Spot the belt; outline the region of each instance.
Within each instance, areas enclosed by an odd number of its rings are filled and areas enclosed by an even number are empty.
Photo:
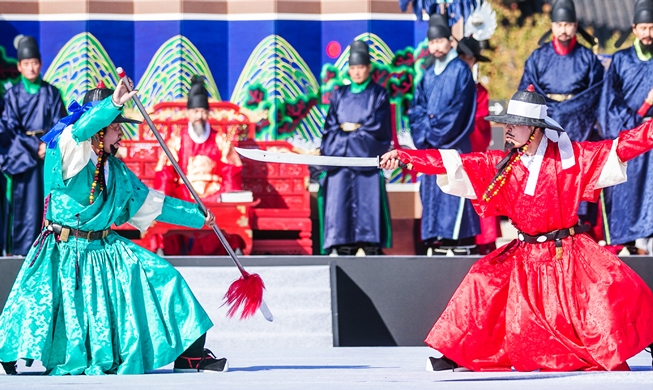
[[[45,131],[43,130],[37,130],[33,131],[26,131],[25,134],[29,136],[37,136],[45,134]]]
[[[570,99],[574,97],[576,95],[572,94],[547,94],[546,96],[551,99],[558,102],[562,102]]]
[[[92,241],[106,238],[111,230],[110,228],[104,230],[98,231],[87,231],[79,230],[66,226],[65,226],[46,220],[45,225],[46,229],[58,235],[60,241],[67,242],[71,235],[75,237],[83,238],[89,241]]]
[[[543,234],[534,236],[518,231],[518,239],[523,242],[531,244],[535,244],[550,241],[555,241],[556,251],[556,255],[558,258],[562,258],[562,239],[572,236],[576,234],[584,233],[590,230],[592,226],[585,224],[578,224],[578,225],[563,229],[556,230]]]

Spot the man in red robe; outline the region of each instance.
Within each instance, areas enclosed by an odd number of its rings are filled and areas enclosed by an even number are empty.
[[[545,98],[534,92],[518,91],[510,101],[506,115],[485,118],[506,125],[506,153],[497,150],[464,154],[449,150],[392,151],[382,157],[381,168],[391,169],[402,162],[412,169],[428,174],[439,175],[438,182],[443,191],[471,199],[476,210],[481,216],[506,215],[519,231],[517,239],[487,255],[473,265],[425,340],[427,344],[445,354],[440,358],[428,358],[428,370],[449,370],[461,367],[477,371],[488,370],[553,371],[629,369],[625,361],[653,342],[653,293],[635,272],[585,234],[588,225],[578,225],[577,207],[580,201],[596,201],[601,188],[625,181],[626,162],[653,148],[653,121],[621,133],[616,140],[573,143],[559,125],[547,116]]]
[[[171,130],[167,144],[191,184],[203,201],[208,204],[219,202],[221,193],[242,190],[241,174],[242,163],[227,134],[211,127],[208,121],[209,110],[208,95],[202,76],[193,76],[187,104],[188,127],[177,134]],[[165,236],[162,243],[164,253],[170,255],[211,255],[226,254],[226,252],[213,232],[194,232],[192,237],[178,234]],[[191,194],[180,178],[165,154],[161,155],[155,174],[154,187],[168,195],[184,200],[193,201]],[[241,249],[244,244],[238,236],[224,234],[233,249]]]
[[[489,115],[489,95],[487,90],[480,82],[476,81],[476,105],[474,129],[470,136],[471,148],[472,152],[479,152],[487,150],[490,144],[492,137],[492,129],[489,121],[484,118]],[[500,222],[500,218],[492,215],[491,217],[479,218],[481,232],[475,239],[479,254],[486,255],[496,248],[496,239],[501,236]],[[459,58],[463,60],[473,70],[475,64],[479,62],[490,62],[490,59],[481,54],[481,45],[474,37],[466,37],[461,40],[461,43],[468,47],[474,56],[469,56],[463,52],[459,54]]]

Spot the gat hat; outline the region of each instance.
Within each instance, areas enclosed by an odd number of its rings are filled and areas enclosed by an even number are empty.
[[[95,89],[88,90],[84,96],[82,105],[91,102],[98,102],[105,99],[113,94],[114,90],[105,87],[104,82],[100,81]],[[126,123],[139,124],[142,122],[137,120],[127,118],[119,114],[113,121],[112,123]]]
[[[633,24],[648,23],[653,23],[653,0],[638,0],[634,7],[634,13]]]
[[[429,41],[440,38],[451,38],[451,30],[446,16],[444,15],[435,13],[430,16],[428,29],[427,32],[427,37]]]
[[[566,169],[575,165],[575,160],[573,148],[571,141],[568,135],[559,123],[547,116],[547,109],[545,97],[535,92],[533,85],[530,85],[526,91],[517,91],[510,100],[506,115],[496,115],[484,117],[487,120],[499,123],[540,127],[544,129],[545,136],[552,141],[558,143],[562,164],[562,168]]]
[[[369,46],[363,41],[358,40],[351,43],[350,47],[349,60],[349,65],[369,65],[370,61]]]
[[[17,57],[18,61],[26,59],[31,59],[35,58],[40,60],[41,56],[39,50],[38,45],[34,37],[28,36],[24,36],[19,39],[16,46],[17,52]]]
[[[204,85],[204,77],[200,75],[194,75],[191,80],[191,85],[188,97],[187,104],[187,109],[196,108],[202,108],[208,110],[209,108],[208,97],[208,93]]]
[[[557,0],[553,6],[551,12],[551,22],[566,22],[575,23],[578,21],[576,16],[575,5],[573,0]]]
[[[498,123],[531,126],[552,129],[557,131],[564,132],[564,129],[556,122],[552,119],[548,117],[545,97],[535,92],[532,85],[525,91],[517,91],[511,99],[508,105],[507,113],[503,115],[493,115],[485,117],[486,120]]]
[[[479,41],[472,37],[465,37],[458,43],[465,46],[473,53],[473,57],[479,62],[490,62],[491,60],[481,54],[481,46]]]

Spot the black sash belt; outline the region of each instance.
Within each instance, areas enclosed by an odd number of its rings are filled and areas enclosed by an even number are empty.
[[[67,242],[70,236],[76,237],[83,238],[89,241],[92,241],[106,238],[111,230],[110,228],[104,230],[98,231],[87,231],[79,230],[66,226],[65,226],[46,220],[45,225],[48,230],[58,235],[60,241]]]
[[[585,224],[580,224],[569,228],[556,230],[551,232],[539,235],[529,235],[520,231],[518,233],[518,239],[523,242],[531,244],[535,244],[550,241],[555,241],[556,251],[557,258],[562,258],[562,239],[572,236],[576,234],[584,233],[590,230],[592,226]]]

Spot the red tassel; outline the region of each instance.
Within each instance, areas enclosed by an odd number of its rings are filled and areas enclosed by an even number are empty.
[[[263,298],[264,283],[258,274],[245,274],[231,284],[224,298],[229,308],[227,314],[228,317],[232,318],[240,307],[243,306],[242,312],[239,319],[245,319],[254,315],[260,306]]]
[[[533,84],[530,84],[527,88],[526,90],[529,92],[535,92],[535,89]]]

